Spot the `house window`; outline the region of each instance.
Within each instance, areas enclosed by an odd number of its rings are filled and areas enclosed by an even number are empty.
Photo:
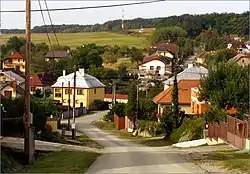
[[[61,93],[55,93],[55,97],[59,98],[60,96],[61,98]]]
[[[154,66],[150,66],[150,70],[154,70]]]
[[[63,103],[66,103],[66,99],[63,99]]]
[[[68,103],[72,102],[70,101],[72,100],[68,99]]]
[[[160,70],[162,68],[159,66],[157,66],[157,70]]]
[[[36,87],[31,87],[31,91],[33,92],[36,91]]]
[[[197,104],[197,113],[199,113],[199,104]]]
[[[94,94],[96,94],[96,87],[94,90]]]
[[[72,94],[72,89],[65,89],[65,94]]]
[[[244,64],[244,60],[242,60],[243,65]]]
[[[60,92],[61,92],[61,89],[59,88],[55,88],[55,93]]]
[[[18,59],[18,62],[20,62],[20,59]]]
[[[79,104],[79,100],[76,100],[76,104]]]
[[[82,89],[78,89],[77,91],[77,95],[84,95],[84,90]]]
[[[6,81],[6,77],[3,77],[3,81]]]
[[[24,58],[23,61],[24,62],[25,62]]]

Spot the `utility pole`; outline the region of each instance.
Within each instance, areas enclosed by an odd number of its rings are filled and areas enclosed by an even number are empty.
[[[31,19],[31,0],[26,0],[26,48],[25,52],[26,52],[25,58],[26,56],[25,67],[25,85],[24,104],[24,132],[25,130],[24,137],[24,148],[25,154],[27,158],[28,164],[32,164],[34,159],[34,137],[32,129],[32,120],[30,112],[30,71],[31,51],[31,35],[30,31],[31,23],[30,25]]]
[[[70,81],[68,81],[68,132],[70,129]],[[62,90],[62,92],[63,92],[63,91]]]
[[[63,92],[64,82],[62,82],[62,89],[61,87],[62,94],[61,95],[62,105],[63,107]],[[63,110],[61,110],[61,117],[63,113]]]
[[[139,115],[139,79],[137,79],[137,85],[136,83],[137,89],[137,108],[136,121],[138,121]]]
[[[76,65],[74,65],[74,81],[73,96],[73,116],[72,131],[72,139],[75,139],[75,95],[76,81]]]
[[[112,84],[112,107],[115,105],[116,101],[116,81],[115,80],[111,80],[113,81]]]

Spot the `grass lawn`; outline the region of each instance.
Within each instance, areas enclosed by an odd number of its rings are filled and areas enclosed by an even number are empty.
[[[76,141],[80,142],[82,144],[80,145],[87,146],[93,148],[103,149],[104,147],[99,144],[95,141],[91,139],[85,135],[81,135],[81,136],[76,137]]]
[[[21,172],[24,173],[84,173],[92,164],[100,154],[96,153],[88,152],[73,152],[64,151],[60,152],[53,152],[47,153],[38,158],[34,165],[25,167]]]
[[[57,33],[58,40],[61,45],[67,45],[73,48],[80,46],[84,44],[92,43],[96,43],[98,45],[116,45],[114,44],[121,46],[134,46],[139,48],[143,48],[147,47],[148,43],[147,36],[148,32],[146,32],[147,34],[144,34],[138,36],[121,34],[122,33],[102,32],[85,32],[81,33]],[[32,42],[36,43],[40,43],[43,42],[48,43],[47,35],[44,33],[41,34],[32,34],[31,38]],[[22,34],[2,34],[2,40],[0,44],[7,41],[9,37],[14,36],[19,36],[23,37],[26,35]],[[49,34],[51,41],[52,44],[56,44],[56,40],[53,34]]]
[[[136,62],[132,63],[130,58],[119,58],[117,62],[113,64],[109,64],[103,63],[103,65],[105,68],[116,69],[116,70],[118,69],[120,65],[122,65],[128,69],[135,68],[136,68]]]
[[[220,166],[229,170],[237,171],[246,173],[250,173],[250,154],[237,151],[238,150],[230,150],[226,151],[217,151],[204,154],[199,158],[197,158],[193,161],[200,163],[200,162],[207,163],[218,166]]]

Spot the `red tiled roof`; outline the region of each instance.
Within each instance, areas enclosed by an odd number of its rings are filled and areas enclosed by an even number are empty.
[[[128,99],[128,95],[122,94],[116,94],[116,99]],[[111,98],[112,100],[112,94],[104,94],[104,98]]]
[[[178,45],[174,43],[170,43],[165,41],[160,41],[162,42],[159,42],[156,44],[152,46],[151,45],[151,49],[152,49],[156,51],[168,51],[175,55],[176,56],[179,52],[179,47]]]
[[[30,79],[30,85],[33,86],[40,86],[49,85],[53,85],[53,83],[55,83],[57,79],[57,76],[53,75],[54,74],[45,73],[43,74],[37,74],[33,75]]]
[[[153,56],[149,56],[145,57],[142,63],[143,64],[154,60],[158,60],[164,63],[165,64],[169,64],[171,59],[171,58],[165,56],[157,55],[151,55]]]
[[[7,59],[25,59],[25,58],[23,54],[19,52],[14,52],[13,54],[6,58]]]
[[[178,99],[180,104],[190,104],[191,102],[191,88],[194,87],[198,87],[199,85],[199,80],[180,80],[178,83]],[[153,101],[158,104],[159,103],[171,104],[172,102],[172,96],[173,86],[170,86],[168,89],[160,93],[153,98]]]

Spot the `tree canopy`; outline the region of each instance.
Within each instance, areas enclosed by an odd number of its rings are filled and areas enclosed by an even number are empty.
[[[242,67],[236,64],[230,63],[218,63],[218,65],[209,69],[209,73],[207,77],[203,78],[201,81],[201,88],[200,86],[201,94],[201,99],[204,99],[210,102],[212,106],[218,107],[220,109],[224,109],[228,106],[233,107],[240,111],[247,111],[249,104],[249,84],[248,79],[249,81],[248,68],[246,67]]]

